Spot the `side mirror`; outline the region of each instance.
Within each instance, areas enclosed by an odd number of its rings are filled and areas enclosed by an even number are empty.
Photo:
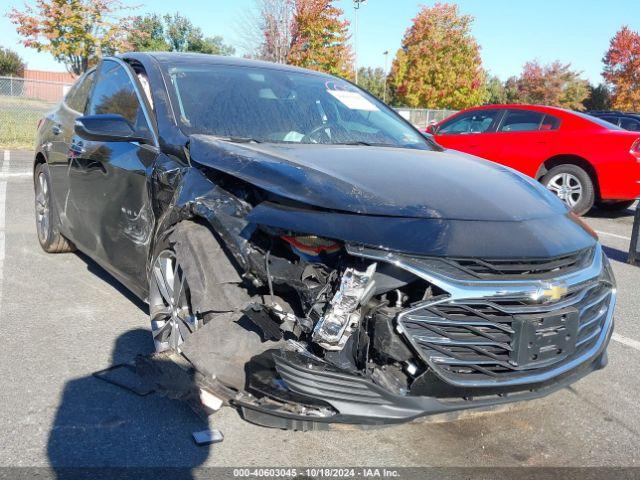
[[[150,143],[151,139],[149,135],[141,132],[136,132],[130,123],[122,115],[114,114],[99,114],[78,117],[75,122],[74,132],[82,138],[87,140],[109,142],[133,142]]]
[[[430,134],[434,135],[436,133],[437,129],[437,128],[436,124],[431,124],[429,125],[428,125],[425,131]]]

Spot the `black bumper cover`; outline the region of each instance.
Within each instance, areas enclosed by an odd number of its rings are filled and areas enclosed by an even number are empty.
[[[337,413],[333,415],[323,416],[300,415],[272,405],[259,405],[243,402],[238,404],[245,419],[256,424],[277,428],[301,430],[320,430],[334,428],[331,424],[347,424],[369,426],[403,423],[426,416],[471,409],[480,409],[509,403],[529,400],[545,396],[569,385],[590,373],[605,367],[607,363],[606,348],[609,338],[597,354],[574,369],[545,382],[520,386],[519,390],[499,393],[483,390],[472,396],[466,391],[467,396],[443,398],[394,394],[363,377],[339,370],[317,360],[294,352],[282,351],[273,355],[277,372],[289,390],[304,398],[308,398],[310,404],[321,402],[331,406]]]

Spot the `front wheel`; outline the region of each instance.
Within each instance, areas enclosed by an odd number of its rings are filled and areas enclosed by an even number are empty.
[[[158,254],[153,262],[150,274],[149,305],[152,333],[155,345],[157,351],[180,351],[180,347],[187,337],[202,325],[202,321],[192,309],[188,281],[172,247],[167,247]]]
[[[577,165],[569,164],[554,166],[542,179],[542,184],[561,199],[573,212],[579,215],[585,214],[593,207],[595,200],[595,191],[593,183],[588,173]]]

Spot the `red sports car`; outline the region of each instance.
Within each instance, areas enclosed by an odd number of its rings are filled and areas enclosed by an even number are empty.
[[[539,180],[559,197],[577,214],[583,214],[590,210],[594,204],[609,209],[623,209],[629,207],[640,194],[640,140],[637,132],[626,131],[606,121],[580,113],[552,107],[524,105],[491,105],[464,110],[427,129],[442,146],[468,153],[506,165]]]

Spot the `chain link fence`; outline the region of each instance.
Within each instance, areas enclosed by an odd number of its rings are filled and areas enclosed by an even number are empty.
[[[416,127],[423,130],[428,126],[439,122],[457,112],[456,110],[439,109],[422,109],[400,108],[396,108],[396,111]]]
[[[0,77],[0,148],[33,148],[34,139],[38,120],[58,102],[60,101],[72,84],[65,83],[33,80],[11,77]]]

